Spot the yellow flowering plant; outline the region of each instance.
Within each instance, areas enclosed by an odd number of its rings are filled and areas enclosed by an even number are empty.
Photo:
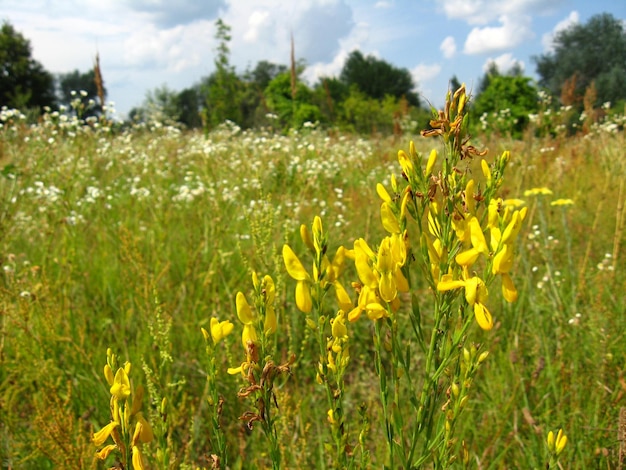
[[[237,367],[228,368],[228,373],[232,375],[240,375],[245,384],[238,394],[239,397],[251,400],[253,409],[243,413],[240,419],[246,422],[248,428],[252,430],[256,422],[260,424],[269,444],[269,455],[274,469],[280,468],[281,454],[276,424],[278,418],[274,411],[277,407],[274,386],[275,379],[282,374],[290,374],[290,368],[293,358],[283,364],[276,364],[277,352],[274,338],[278,329],[278,321],[275,309],[276,288],[272,276],[266,275],[261,278],[254,271],[252,277],[254,292],[254,309],[249,303],[243,291],[236,294],[236,313],[243,326],[241,339],[246,359]],[[218,329],[219,322],[216,327],[216,337],[224,332],[224,328]]]
[[[154,437],[151,425],[144,417],[141,410],[144,390],[141,385],[134,387],[130,380],[131,365],[128,361],[123,365],[118,365],[118,358],[109,347],[107,351],[107,362],[104,368],[104,375],[110,388],[110,398],[111,421],[101,429],[92,435],[92,441],[99,449],[96,453],[96,457],[101,460],[105,460],[111,453],[117,453],[124,468],[132,468],[136,470],[142,470],[148,467],[145,457],[142,452],[142,444],[151,442]],[[106,444],[111,439],[114,444]]]
[[[347,258],[356,258],[356,251],[346,250],[343,246],[339,246],[331,260],[328,256],[328,234],[324,229],[321,218],[315,216],[310,231],[306,225],[300,226],[300,236],[313,259],[311,273],[306,270],[300,259],[289,245],[285,244],[282,250],[284,262],[288,275],[296,281],[295,302],[298,309],[305,314],[305,321],[317,341],[318,360],[315,378],[318,384],[322,385],[326,391],[327,419],[330,426],[335,452],[335,463],[340,469],[353,465],[354,454],[350,452],[350,447],[344,419],[343,403],[345,390],[344,376],[350,359],[348,348],[349,340],[348,330],[346,321],[355,310],[350,296],[340,281]],[[337,312],[326,294],[332,289],[335,293],[336,303],[340,308]]]
[[[221,422],[222,408],[225,399],[218,393],[218,373],[216,361],[216,347],[222,340],[232,332],[234,328],[234,324],[227,320],[221,322],[213,316],[210,321],[210,332],[201,327],[201,331],[206,343],[206,349],[208,360],[207,380],[208,394],[207,400],[209,407],[211,418],[211,430],[214,442],[215,454],[212,454],[213,460],[218,466],[223,465],[225,468],[228,464],[228,455],[226,451],[226,439]]]
[[[408,153],[400,149],[397,156],[403,177],[390,176],[390,191],[380,182],[375,189],[381,200],[380,218],[387,235],[373,248],[361,237],[354,242],[353,258],[359,282],[355,283],[358,299],[347,315],[348,321],[357,321],[364,313],[374,324],[375,369],[379,379],[381,405],[390,467],[413,468],[429,465],[434,468],[447,468],[460,457],[466,459],[465,445],[455,435],[455,426],[471,395],[472,384],[479,366],[487,359],[487,352],[471,339],[482,335],[471,330],[475,322],[486,333],[496,324],[489,300],[490,287],[498,278],[505,301],[513,302],[518,298],[511,274],[516,256],[516,240],[527,212],[524,202],[518,200],[504,201],[498,195],[511,154],[504,152],[491,163],[482,158],[488,153],[469,144],[466,108],[469,99],[463,86],[453,93],[448,93],[444,110],[434,113],[428,130],[422,132],[423,137],[439,137],[443,142],[443,151],[432,150],[426,159],[426,165],[411,141]],[[483,179],[475,179],[472,169],[473,159],[479,157]],[[424,360],[414,360],[415,346],[424,353]],[[420,298],[424,283],[429,287],[427,299]]]

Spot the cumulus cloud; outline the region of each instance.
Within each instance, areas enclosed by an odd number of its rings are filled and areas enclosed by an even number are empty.
[[[535,36],[530,27],[531,20],[529,16],[524,16],[512,17],[503,15],[498,19],[502,26],[492,27],[489,26],[480,28],[476,27],[471,30],[466,40],[464,47],[464,52],[468,54],[474,54],[491,53],[513,48],[526,40],[530,39]]]
[[[348,36],[339,41],[339,49],[330,61],[319,61],[308,66],[303,73],[303,78],[311,84],[315,83],[321,77],[338,77],[350,53],[355,50],[363,50],[363,45],[367,41],[370,34],[370,26],[366,23],[357,23]],[[380,58],[378,51],[367,52],[367,55],[372,55],[375,57]]]
[[[125,3],[131,10],[147,14],[159,27],[166,28],[170,28],[178,25],[187,24],[199,20],[215,20],[220,10],[226,7],[225,0],[178,0],[174,1],[168,0],[126,0]]]
[[[499,0],[438,0],[438,4],[448,18],[459,19],[463,20],[470,24],[483,25],[495,20],[504,15],[516,16],[519,15],[533,15],[548,14],[556,10],[565,0],[553,0],[549,1],[541,0],[509,0],[505,1]]]
[[[440,50],[441,50],[445,58],[451,58],[455,55],[456,51],[456,42],[453,36],[447,36],[442,42],[440,46]]]
[[[542,37],[542,43],[545,51],[550,52],[554,50],[554,39],[557,34],[573,25],[580,23],[579,13],[576,11],[572,11],[566,18],[557,23],[551,32],[545,33]]]
[[[291,34],[293,33],[297,58],[304,58],[308,63],[331,62],[340,48],[340,40],[348,36],[354,26],[352,10],[344,0],[305,0],[287,3],[280,0],[238,0],[232,1],[223,16],[225,23],[232,26],[232,41],[231,48],[235,60],[240,65],[253,64],[262,58],[268,60],[286,64],[289,60]]]
[[[496,65],[499,72],[505,74],[509,71],[515,67],[519,67],[522,71],[526,68],[524,62],[517,59],[513,57],[512,53],[506,53],[494,58],[488,58],[483,66],[483,71],[487,72],[492,64]]]
[[[174,72],[180,72],[192,67],[199,65],[202,61],[207,59],[207,51],[211,51],[214,47],[215,41],[213,37],[215,28],[212,21],[198,21],[188,25],[179,25],[175,27],[161,30],[152,25],[148,25],[130,35],[124,44],[124,60],[127,64],[138,68],[142,67],[153,68]]]
[[[419,86],[421,84],[437,77],[441,71],[441,65],[437,64],[427,64],[421,63],[411,69],[410,72],[415,84]]]

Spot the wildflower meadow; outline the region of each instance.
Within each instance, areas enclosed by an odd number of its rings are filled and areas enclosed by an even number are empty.
[[[416,133],[362,136],[310,123],[280,133],[268,127],[245,131],[229,120],[206,134],[155,121],[124,127],[106,117],[82,119],[51,111],[33,125],[17,110],[2,109],[0,124],[0,469],[96,468],[135,469],[265,469],[622,468],[626,460],[626,270],[623,263],[626,165],[623,109],[611,110],[603,120],[571,133],[560,122],[573,122],[570,110],[535,113],[521,138],[489,130],[488,115],[472,133],[468,121],[471,94],[461,85]]]

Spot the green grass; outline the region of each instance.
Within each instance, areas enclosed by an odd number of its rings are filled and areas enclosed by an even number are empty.
[[[283,242],[304,254],[298,228],[320,215],[331,238],[332,252],[340,243],[350,248],[357,237],[375,240],[382,236],[376,182],[388,185],[391,172],[400,178],[396,150],[407,149],[411,139],[426,157],[435,141],[415,136],[371,139],[310,129],[285,135],[223,127],[207,136],[166,128],[116,132],[46,123],[33,127],[6,123],[0,131],[0,164],[6,171],[0,182],[0,420],[0,468],[109,468],[95,462],[91,434],[110,421],[109,388],[102,373],[108,347],[133,364],[133,380],[153,385],[152,402],[143,405],[154,426],[159,418],[157,397],[168,397],[166,443],[173,468],[209,467],[213,446],[210,440],[206,382],[207,359],[202,331],[212,316],[235,322],[235,331],[217,349],[218,387],[225,400],[222,419],[232,469],[271,467],[265,439],[258,427],[249,432],[239,418],[247,403],[236,396],[242,380],[225,372],[241,362],[240,326],[235,311],[235,293],[251,291],[250,271],[271,274],[277,284],[278,346],[282,360],[296,354],[291,376],[276,383],[279,440],[284,468],[332,468],[324,390],[314,381],[317,357],[302,315],[294,306],[294,282],[286,275],[280,252]],[[491,353],[475,379],[473,394],[458,431],[469,451],[471,468],[545,468],[547,432],[562,427],[570,439],[561,461],[565,468],[617,468],[620,444],[617,439],[619,409],[625,405],[626,323],[626,274],[623,266],[626,162],[624,133],[598,132],[585,137],[539,139],[528,136],[523,142],[479,135],[478,141],[491,149],[488,160],[508,148],[513,156],[503,188],[505,197],[526,199],[529,210],[522,232],[513,277],[520,293],[518,303],[506,304],[494,288],[488,301],[497,325],[486,334],[474,326],[470,335]],[[350,444],[355,446],[362,426],[358,407],[364,406],[372,428],[366,441],[373,468],[381,468],[386,458],[372,339],[373,323],[364,317],[350,326],[350,361],[346,375],[345,412]],[[549,186],[554,196],[523,198],[524,189]],[[554,207],[549,203],[556,198],[573,198],[574,206]],[[150,462],[156,459],[157,443],[143,446]],[[411,351],[416,372],[423,360],[419,350]],[[347,269],[344,284],[357,279],[353,268]],[[427,309],[429,291],[424,283],[420,294]]]

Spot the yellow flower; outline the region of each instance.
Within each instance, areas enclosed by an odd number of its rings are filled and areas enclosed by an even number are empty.
[[[573,205],[574,203],[575,202],[571,199],[558,199],[556,200],[551,202],[551,206],[562,206]]]
[[[425,176],[428,177],[432,172],[432,170],[436,162],[437,158],[437,153],[436,149],[432,149],[429,155],[425,171]]]
[[[212,317],[210,321],[210,326],[211,336],[214,344],[218,344],[220,341],[231,333],[234,327],[234,324],[227,320],[220,322],[216,317]]]
[[[468,267],[474,264],[481,253],[489,256],[489,250],[483,233],[477,218],[473,216],[469,219],[468,224],[472,248],[460,253],[455,257],[455,261],[461,266],[466,266]]]
[[[145,463],[144,459],[139,447],[135,445],[132,448],[132,462],[133,470],[145,470],[147,467]]]
[[[343,310],[340,310],[337,314],[335,318],[331,320],[332,325],[331,326],[331,332],[332,336],[336,339],[343,339],[347,338],[347,328],[345,324],[345,314]]]
[[[256,315],[252,311],[249,305],[245,296],[242,292],[238,292],[236,296],[236,309],[238,317],[242,324],[247,325],[251,325],[256,319]]]
[[[109,364],[107,363],[104,367],[104,375],[106,379],[109,384],[109,386],[112,386],[114,382],[114,375],[111,368]]]
[[[309,313],[312,309],[311,284],[311,280],[310,276],[303,266],[301,262],[297,256],[289,246],[285,244],[282,252],[285,265],[287,272],[293,279],[297,281],[296,288],[296,305],[303,313]]]
[[[387,313],[385,309],[381,304],[379,299],[374,290],[365,285],[361,287],[361,290],[357,306],[348,313],[348,320],[352,322],[356,321],[363,312],[367,312],[368,317],[373,320],[376,320],[384,317]]]
[[[118,422],[112,421],[104,427],[99,431],[93,434],[92,439],[93,443],[97,446],[101,446],[109,437],[113,431],[119,424]]]
[[[437,285],[437,290],[443,292],[464,287],[465,291],[465,297],[467,302],[473,309],[476,321],[483,330],[490,330],[493,326],[493,319],[486,305],[488,298],[488,290],[483,280],[476,276],[461,280],[453,280],[452,275],[446,273],[442,278]]]
[[[545,187],[536,187],[531,189],[524,192],[524,197],[539,195],[549,195],[553,194],[551,190],[549,188]]]
[[[565,447],[568,439],[561,428],[558,432],[556,438],[552,431],[549,432],[547,438],[547,443],[549,451],[557,456],[561,454]]]
[[[125,400],[130,396],[131,392],[130,383],[126,369],[127,368],[119,368],[115,375],[113,384],[110,389],[110,392],[113,397],[118,400]]]
[[[111,444],[102,448],[100,451],[96,452],[96,457],[101,460],[105,460],[109,455],[112,451],[117,449],[117,445],[113,444]]]

